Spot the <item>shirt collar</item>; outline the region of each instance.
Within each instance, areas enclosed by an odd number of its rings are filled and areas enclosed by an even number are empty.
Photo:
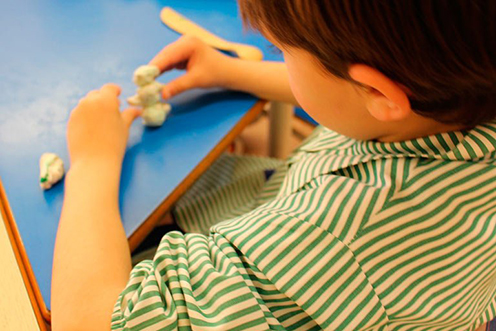
[[[433,159],[467,161],[472,160],[492,162],[496,161],[496,121],[494,121],[477,126],[470,130],[448,132],[401,142],[384,143],[375,141],[360,141],[346,137],[321,126],[296,152],[305,152],[310,153],[327,151],[332,154],[360,156],[361,155],[376,158],[381,156],[388,157],[396,156],[399,157],[417,157]]]
[[[496,122],[480,125],[471,130],[444,133],[402,142],[386,143],[371,141],[360,141],[345,137],[323,127],[318,127],[312,134],[292,155],[287,162],[288,174],[284,181],[279,194],[283,195],[295,192],[322,174],[328,174],[338,170],[373,160],[397,158],[410,158],[437,159],[441,161],[476,161],[480,163],[496,163]]]

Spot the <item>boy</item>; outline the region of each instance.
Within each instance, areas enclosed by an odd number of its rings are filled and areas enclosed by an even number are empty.
[[[221,54],[188,36],[166,47],[151,61],[163,71],[173,68],[187,69],[186,74],[164,87],[165,99],[190,88],[218,86],[249,92],[263,98],[297,103],[322,125],[265,183],[262,169],[226,188],[221,183],[243,164],[217,165],[219,182],[201,183],[213,193],[185,197],[176,211],[177,222],[186,230],[209,233],[165,234],[153,260],[140,262],[131,272],[128,245],[120,221],[117,198],[120,168],[126,145],[127,127],[140,112],[133,109],[118,113],[118,87],[110,84],[88,94],[74,110],[67,128],[71,165],[66,181],[66,194],[57,239],[54,262],[52,314],[54,330],[107,330],[149,330],[191,329],[242,330],[473,330],[493,319],[496,312],[496,155],[496,4],[492,1],[388,1],[240,0],[241,11],[246,22],[266,35],[284,54],[285,64],[244,62]]]

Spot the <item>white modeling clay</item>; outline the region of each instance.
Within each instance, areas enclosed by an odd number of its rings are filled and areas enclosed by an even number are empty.
[[[148,126],[161,126],[165,120],[171,109],[171,107],[169,104],[161,103],[156,103],[155,105],[144,108],[142,115],[141,115],[143,119],[143,123]]]
[[[140,100],[140,102],[143,107],[152,106],[160,101],[160,93],[162,86],[163,85],[155,81],[151,83],[143,86],[139,88],[137,92]]]
[[[64,165],[62,160],[56,154],[50,153],[44,153],[40,158],[39,164],[40,168],[40,187],[45,190],[49,189],[56,183],[61,180],[64,175]]]
[[[155,79],[159,74],[160,72],[157,66],[144,65],[135,70],[133,78],[133,82],[138,86],[137,94],[127,99],[129,104],[135,106],[143,106],[143,111],[142,116],[144,124],[148,126],[161,126],[172,108],[169,104],[160,102],[160,93],[163,85],[160,83],[155,81]]]
[[[150,83],[154,81],[156,77],[160,74],[160,71],[158,67],[151,65],[145,65],[138,67],[135,71],[133,77],[133,82],[138,86],[142,86]]]
[[[130,105],[135,106],[141,106],[141,102],[139,96],[140,95],[134,95],[128,98],[127,97],[127,101]]]

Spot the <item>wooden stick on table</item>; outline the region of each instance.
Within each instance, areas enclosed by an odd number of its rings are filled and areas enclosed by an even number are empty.
[[[246,60],[261,61],[263,57],[263,53],[256,47],[238,43],[230,42],[217,36],[184,17],[169,7],[166,7],[161,10],[160,16],[163,23],[173,30],[183,35],[190,35],[196,37],[212,47],[221,50],[233,52],[240,58]]]

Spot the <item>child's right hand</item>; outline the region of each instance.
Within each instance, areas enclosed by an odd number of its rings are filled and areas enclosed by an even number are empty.
[[[183,36],[179,40],[164,47],[150,62],[151,65],[155,65],[163,72],[173,69],[185,69],[187,73],[164,85],[162,91],[162,95],[165,100],[187,90],[195,88],[224,87],[230,72],[226,63],[234,59],[210,47],[195,37],[187,36]]]
[[[286,65],[281,62],[251,61],[231,57],[218,51],[193,36],[183,36],[178,40],[162,49],[149,63],[158,67],[162,72],[174,69],[185,69],[187,73],[164,85],[162,95],[165,100],[192,88],[206,88],[217,87],[249,93],[261,99],[274,100],[298,104],[291,90],[289,83],[289,78]]]

